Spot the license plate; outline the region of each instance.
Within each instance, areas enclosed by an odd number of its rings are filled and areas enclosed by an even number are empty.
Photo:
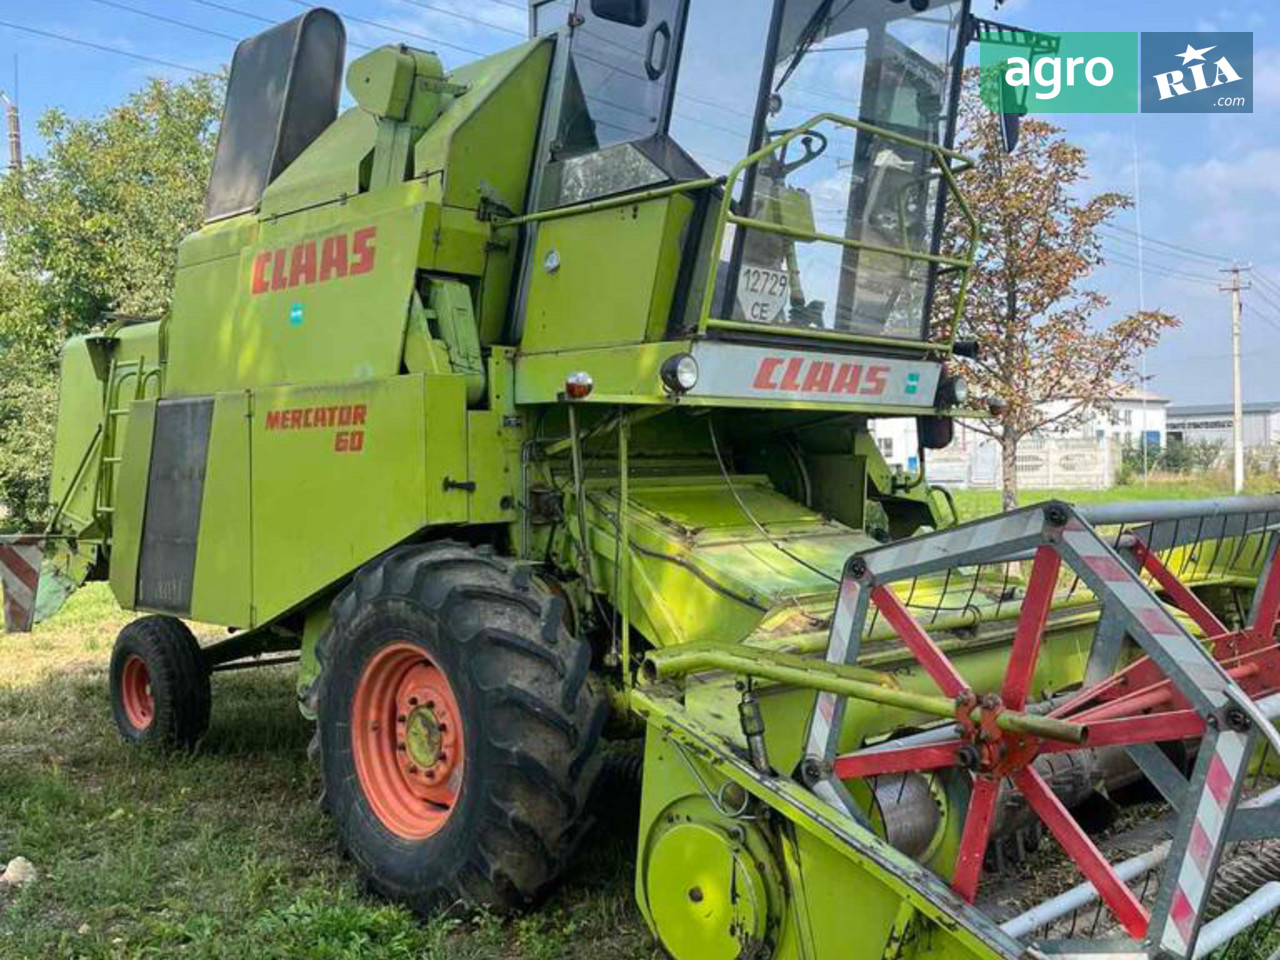
[[[758,323],[775,323],[788,301],[789,279],[787,272],[749,265],[743,265],[738,278],[737,297],[739,306],[748,321]]]

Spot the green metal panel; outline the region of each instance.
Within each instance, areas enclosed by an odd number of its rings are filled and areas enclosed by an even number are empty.
[[[354,198],[346,204],[324,206],[261,224],[255,246],[242,249],[234,276],[227,258],[180,270],[169,339],[168,395],[204,394],[269,383],[325,383],[393,376],[400,370],[408,302],[415,278],[417,252],[424,211],[422,185],[411,184]]]
[[[49,494],[51,503],[65,503],[62,513],[69,528],[84,529],[92,520],[96,455],[103,418],[103,402],[105,367],[99,374],[85,337],[76,337],[67,342],[61,354],[61,375],[57,417],[56,438]]]
[[[768,481],[760,477],[737,477],[732,492],[719,475],[631,479],[629,501],[630,587],[636,628],[657,647],[714,640],[730,643],[744,639],[755,630],[770,609],[812,600],[818,610],[828,610],[833,604],[836,580],[848,556],[873,544],[866,535],[829,520],[773,490]],[[614,598],[621,593],[615,584],[617,487],[613,481],[592,481],[587,485],[588,531],[594,563],[593,577]],[[784,554],[759,532],[738,503],[739,499],[773,537],[785,539],[790,556]]]
[[[578,349],[659,339],[666,331],[681,254],[680,237],[694,206],[685,196],[669,195],[640,203],[543,222],[539,228],[521,348],[530,353],[560,349]]]
[[[451,82],[467,87],[466,93],[427,130],[415,149],[414,171],[418,177],[437,172],[444,179],[444,205],[474,210],[484,200],[513,212],[523,211],[534,142],[553,44],[549,38],[540,38],[459,68],[450,75]]]
[[[265,190],[260,206],[260,216],[265,217],[278,216],[319,203],[332,202],[341,197],[353,197],[361,192],[366,161],[373,149],[377,123],[370,114],[359,109],[345,111],[284,171]]]
[[[424,270],[478,276],[485,271],[491,226],[477,218],[476,211],[431,205],[426,209],[420,243],[419,266]]]
[[[250,394],[246,392],[219,394],[215,399],[203,495],[190,617],[199,621],[243,628],[252,624],[252,576],[250,486]]]
[[[257,234],[257,220],[249,216],[240,216],[207,224],[185,238],[178,246],[178,274],[176,280],[182,280],[182,269],[200,264],[229,257],[238,257],[242,247],[253,242]]]
[[[662,365],[669,357],[690,351],[692,344],[688,341],[671,341],[624,346],[537,353],[521,352],[517,358],[515,384],[517,405],[559,402],[564,392],[566,376],[578,372],[588,372],[592,377],[595,385],[589,400],[596,403],[671,403],[670,398],[663,388],[660,373]]]
[[[489,401],[487,410],[472,410],[467,413],[468,479],[477,486],[470,500],[470,519],[472,523],[513,523],[518,519],[517,507],[520,485],[520,459],[524,436],[521,419],[513,405],[513,350],[495,347],[490,356],[488,366]]]
[[[419,375],[327,387],[268,387],[255,392],[251,432],[253,625],[265,623],[349,574],[367,560],[425,526],[428,521],[425,379]],[[439,423],[446,427],[462,418],[447,415],[448,405],[441,404]],[[229,536],[232,532],[208,530],[207,535]]]
[[[433,525],[468,522],[473,498],[465,488],[469,475],[466,379],[456,375],[425,375],[423,379],[422,399],[419,410],[425,424],[425,493],[427,522]]]
[[[118,489],[113,515],[111,560],[109,575],[111,589],[120,605],[126,609],[133,609],[135,603],[139,554],[145,511],[156,405],[155,400],[141,400],[131,404],[129,416],[131,427],[124,439]]]

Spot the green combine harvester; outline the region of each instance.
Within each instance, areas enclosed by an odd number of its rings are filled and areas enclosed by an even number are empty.
[[[171,314],[158,321],[120,318],[65,345],[48,529],[0,543],[7,625],[24,631],[88,579],[107,580],[123,608],[147,613],[122,630],[109,667],[114,720],[127,741],[191,748],[209,726],[211,672],[297,660],[298,707],[316,723],[315,750],[339,841],[375,889],[423,911],[444,903],[532,906],[566,868],[590,824],[589,799],[605,761],[644,744],[635,897],[655,937],[675,960],[1085,957],[1190,960],[1271,932],[1280,900],[1274,716],[1280,712],[1278,498],[1082,510],[1054,502],[959,526],[947,494],[926,480],[926,453],[950,442],[954,417],[982,415],[953,362],[976,348],[952,339],[979,231],[960,192],[966,161],[951,150],[966,45],[1024,36],[946,0],[550,0],[531,4],[528,42],[448,72],[434,53],[388,45],[353,60],[345,74],[352,107],[338,114],[345,39],[339,17],[320,8],[241,43],[235,53],[202,227],[181,243]],[[868,428],[871,418],[915,418],[921,448],[909,473],[889,468]],[[1146,791],[1148,817],[1105,823],[1122,791]],[[942,225],[957,213],[969,228],[967,253],[943,253]],[[201,648],[184,621],[226,626],[227,637]]]

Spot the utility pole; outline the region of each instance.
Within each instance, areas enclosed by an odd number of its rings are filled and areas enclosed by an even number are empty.
[[[1231,275],[1227,285],[1219,287],[1222,292],[1231,292],[1231,324],[1233,383],[1233,489],[1236,494],[1242,494],[1244,487],[1243,411],[1241,373],[1241,321],[1242,309],[1241,292],[1245,289],[1250,289],[1251,285],[1242,285],[1241,271],[1251,269],[1250,265],[1235,265],[1220,271]]]
[[[11,98],[0,89],[0,100],[5,103],[9,151],[9,164],[11,172],[16,175],[20,175],[22,171],[22,161],[21,132],[17,99],[18,95],[18,77],[17,58],[15,54],[14,63],[14,78],[13,97]]]
[[[1144,258],[1144,240],[1142,232],[1142,215],[1138,119],[1141,115],[1136,113],[1133,135],[1134,183],[1138,274],[1137,273],[1139,313],[1145,313]],[[1148,485],[1149,465],[1149,428],[1147,398],[1148,387],[1147,364],[1147,351],[1144,346],[1141,356],[1140,384],[1141,396],[1141,434],[1140,441],[1142,457],[1142,482],[1144,487]]]

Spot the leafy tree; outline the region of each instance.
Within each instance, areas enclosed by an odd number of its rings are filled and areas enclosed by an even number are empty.
[[[1209,472],[1218,466],[1223,450],[1223,443],[1204,440],[1186,441],[1173,436],[1165,446],[1149,445],[1145,455],[1149,471],[1177,474],[1187,474]],[[1122,476],[1129,478],[1140,476],[1143,468],[1143,451],[1140,444],[1132,442],[1125,444],[1122,450]]]
[[[57,351],[67,337],[95,329],[106,311],[155,317],[167,311],[179,240],[199,224],[222,98],[221,79],[201,77],[180,84],[154,80],[100,117],[74,120],[59,110],[50,111],[38,123],[47,151],[0,181],[0,503],[9,513],[10,525],[32,525],[45,510],[56,405]]]
[[[1017,505],[1016,455],[1019,442],[1030,433],[1053,424],[1067,426],[1091,409],[1105,407],[1116,386],[1134,380],[1136,357],[1178,321],[1166,312],[1146,311],[1104,323],[1097,316],[1110,305],[1106,296],[1083,286],[1093,268],[1104,262],[1097,227],[1132,202],[1126,195],[1110,192],[1083,197],[1087,160],[1086,151],[1064,139],[1061,129],[1043,120],[1024,117],[1019,145],[1011,155],[1003,150],[999,119],[977,97],[977,71],[970,71],[956,147],[975,161],[975,169],[963,177],[961,186],[983,230],[964,313],[956,335],[978,340],[982,355],[965,365],[973,394],[993,401],[994,419],[970,424],[1001,442],[1005,510]],[[949,204],[947,247],[956,252],[965,249],[966,228],[957,204]]]

